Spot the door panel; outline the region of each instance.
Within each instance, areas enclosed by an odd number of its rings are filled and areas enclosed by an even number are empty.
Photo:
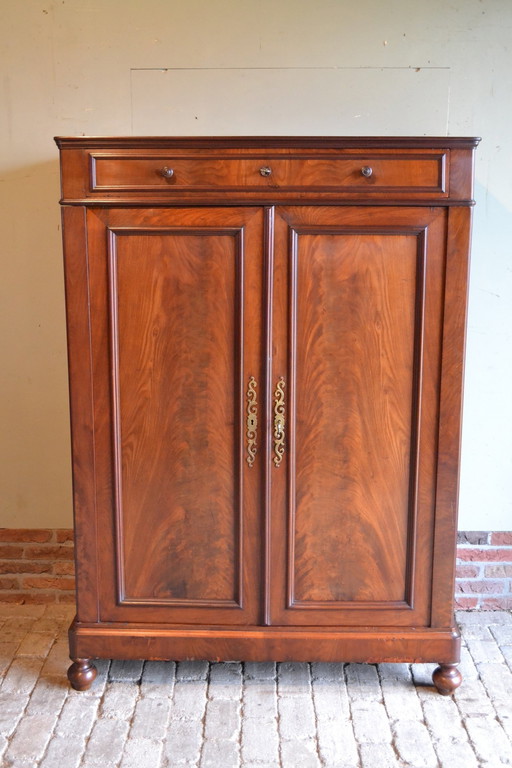
[[[271,467],[272,527],[272,622],[287,624],[398,624],[429,622],[431,562],[430,537],[433,525],[437,403],[440,345],[444,212],[418,209],[282,208],[276,212],[275,290],[273,336],[275,380],[284,375],[287,391],[285,460],[279,468]]]
[[[91,255],[91,293],[102,314],[93,341],[97,360],[95,375],[98,420],[101,424],[104,400],[110,399],[112,419],[98,435],[97,451],[111,451],[111,473],[99,479],[97,511],[105,537],[100,565],[101,618],[105,620],[152,620],[173,623],[241,623],[257,621],[259,605],[258,576],[259,502],[258,457],[252,467],[248,465],[244,419],[248,378],[260,380],[262,289],[262,213],[256,209],[178,209],[146,211],[129,210],[89,211],[89,251]]]

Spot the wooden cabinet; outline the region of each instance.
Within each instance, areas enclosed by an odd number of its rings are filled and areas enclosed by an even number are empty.
[[[83,690],[94,680],[94,657],[276,660],[437,661],[434,683],[442,693],[458,686],[459,636],[452,619],[462,372],[474,139],[298,138],[60,138],[72,425],[78,610],[70,632],[72,686]]]

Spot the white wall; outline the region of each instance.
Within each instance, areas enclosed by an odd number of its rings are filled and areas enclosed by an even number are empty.
[[[71,502],[63,293],[58,201],[59,191],[57,154],[53,135],[100,134],[398,134],[481,135],[484,139],[477,153],[477,182],[469,324],[461,496],[460,529],[512,529],[512,400],[508,393],[512,379],[512,26],[511,0],[189,0],[0,0],[0,229],[2,241],[0,402],[4,411],[0,456],[0,527],[70,526]]]

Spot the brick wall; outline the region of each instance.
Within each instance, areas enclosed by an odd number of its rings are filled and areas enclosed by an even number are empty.
[[[476,609],[489,610],[512,609],[512,532],[458,532],[456,585],[455,598],[456,606],[462,609]]]
[[[74,602],[73,531],[67,529],[0,529],[0,602],[29,603]],[[512,609],[512,532],[460,532],[458,536],[457,561],[457,575],[455,595],[456,607],[463,609],[478,609],[489,610]]]
[[[19,603],[33,603],[74,602],[74,590],[73,531],[66,529],[12,529],[0,528],[0,602]]]

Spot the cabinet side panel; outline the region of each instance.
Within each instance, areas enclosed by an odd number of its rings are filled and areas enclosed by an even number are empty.
[[[111,232],[111,282],[115,393],[117,506],[121,600],[157,600],[168,602],[238,601],[238,527],[233,515],[239,518],[240,492],[236,458],[237,415],[239,408],[241,344],[241,254],[236,231],[190,229],[146,232],[134,230]]]
[[[463,376],[470,237],[471,208],[450,208],[448,223],[448,237],[445,286],[439,436],[436,508],[435,550],[433,582],[432,626],[452,626],[458,503],[458,496]]]
[[[75,526],[75,553],[77,580],[77,599],[78,617],[80,621],[96,621],[98,616],[96,537],[95,469],[94,448],[94,417],[90,329],[88,257],[84,208],[62,208],[66,304],[72,445],[74,518]]]

